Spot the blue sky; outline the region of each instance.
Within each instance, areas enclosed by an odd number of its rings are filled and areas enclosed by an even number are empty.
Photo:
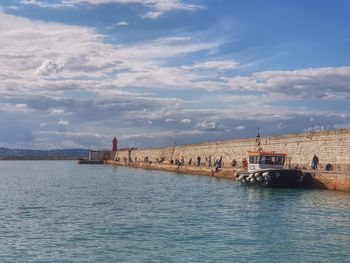
[[[295,1],[210,0],[1,0],[0,8],[0,147],[47,149],[56,148],[110,148],[112,136],[117,136],[121,147],[144,147],[194,143],[252,137],[260,126],[263,135],[275,135],[350,127],[350,16],[350,2],[345,0],[328,1],[324,0]]]

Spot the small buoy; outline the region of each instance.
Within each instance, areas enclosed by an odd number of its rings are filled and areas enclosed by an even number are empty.
[[[240,175],[237,179],[237,180],[241,180],[245,178],[247,176],[245,175]]]
[[[255,179],[259,182],[265,181],[263,180],[265,179],[261,176],[260,176]]]
[[[266,182],[272,181],[272,178],[269,172],[264,172],[263,175],[262,175]]]

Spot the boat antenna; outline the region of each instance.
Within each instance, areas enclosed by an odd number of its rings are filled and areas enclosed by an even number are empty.
[[[258,127],[258,133],[256,139],[256,143],[257,149],[258,151],[262,151],[261,142],[260,137],[261,139],[260,132],[260,127]]]

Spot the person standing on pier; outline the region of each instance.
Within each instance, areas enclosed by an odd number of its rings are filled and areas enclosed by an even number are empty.
[[[237,164],[237,162],[234,158],[231,164],[232,167],[235,167]]]
[[[311,169],[313,170],[317,170],[318,168],[319,159],[316,155],[315,153],[312,160]]]
[[[201,162],[201,157],[199,155],[197,158],[197,166],[200,166]]]

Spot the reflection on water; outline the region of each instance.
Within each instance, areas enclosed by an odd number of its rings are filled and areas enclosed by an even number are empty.
[[[272,189],[243,186],[236,182],[201,176],[187,176],[157,171],[148,171],[102,166],[77,165],[73,162],[59,161],[44,161],[12,162],[2,161],[0,165],[0,236],[0,262],[219,262],[347,262],[350,251],[350,194],[330,191],[310,190]]]

